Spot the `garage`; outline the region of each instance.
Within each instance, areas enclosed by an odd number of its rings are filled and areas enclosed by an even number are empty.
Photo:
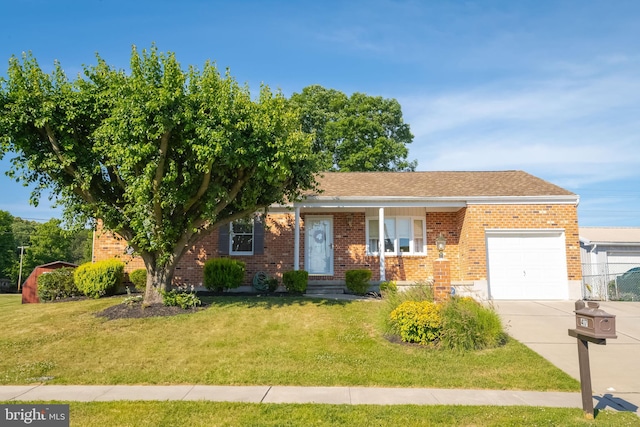
[[[608,252],[607,257],[608,269],[609,275],[616,275],[621,274],[627,271],[632,268],[640,266],[640,252]]]
[[[565,240],[564,230],[486,230],[488,269],[489,294],[492,299],[503,300],[568,300],[568,287]]]

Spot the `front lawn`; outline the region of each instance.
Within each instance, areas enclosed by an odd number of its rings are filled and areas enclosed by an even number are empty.
[[[382,304],[376,301],[339,301],[286,297],[206,297],[207,308],[195,313],[169,317],[110,320],[94,316],[97,312],[122,301],[122,297],[60,303],[20,305],[20,295],[0,295],[0,321],[4,327],[0,339],[0,384],[23,384],[45,381],[51,384],[168,384],[354,386],[458,388],[579,391],[579,383],[518,342],[511,340],[502,348],[463,354],[389,342],[383,336],[379,321]]]
[[[516,426],[604,426],[621,427],[638,425],[638,417],[633,413],[599,412],[594,420],[586,420],[580,408],[503,407],[477,406],[360,405],[278,404],[223,403],[209,402],[96,402],[92,403],[72,402],[70,408],[70,426],[142,427],[207,426],[347,426],[351,427],[362,426]]]

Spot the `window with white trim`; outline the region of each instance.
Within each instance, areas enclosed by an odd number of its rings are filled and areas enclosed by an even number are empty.
[[[410,217],[385,217],[384,222],[384,249],[386,254],[394,254],[398,255],[407,254],[426,254],[426,249],[425,243],[426,239],[426,233],[425,220],[422,218]],[[378,254],[380,237],[379,234],[379,218],[367,218],[367,254]]]
[[[230,255],[253,255],[254,249],[254,223],[252,219],[240,219],[230,223],[229,242]]]

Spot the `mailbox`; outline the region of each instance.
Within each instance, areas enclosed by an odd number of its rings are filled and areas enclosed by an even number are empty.
[[[577,301],[575,304],[576,310],[574,311],[576,315],[576,333],[598,339],[616,338],[615,315],[607,313],[599,308],[599,303],[595,302],[589,302],[585,305],[585,301]]]

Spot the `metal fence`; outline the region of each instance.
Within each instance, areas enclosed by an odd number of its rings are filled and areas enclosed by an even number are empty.
[[[635,301],[640,301],[640,264],[628,263],[602,263],[598,264],[582,264],[583,286],[583,294],[585,298],[590,300]]]

